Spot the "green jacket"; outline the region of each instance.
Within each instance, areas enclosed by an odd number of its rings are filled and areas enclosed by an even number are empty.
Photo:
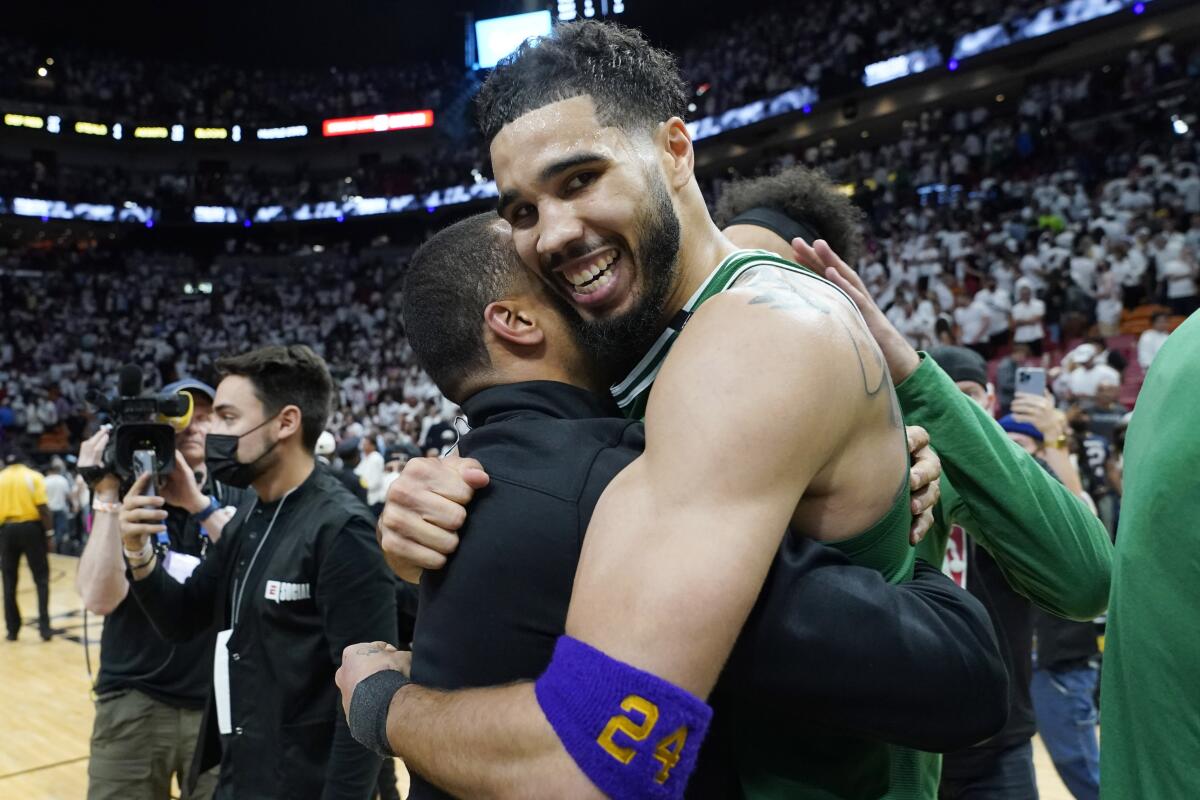
[[[935,509],[935,527],[918,548],[918,556],[936,565],[941,565],[950,528],[957,523],[993,557],[1012,588],[1042,609],[1062,617],[1084,621],[1093,619],[1107,608],[1114,549],[1105,528],[1090,509],[1013,442],[984,410],[958,390],[951,378],[923,353],[921,367],[897,388],[905,423],[926,427],[943,465],[943,499]]]
[[[1200,607],[1200,369],[1200,311],[1171,334],[1148,372],[1127,435],[1124,456],[1125,481],[1103,667],[1101,705],[1104,728],[1101,755],[1101,796],[1107,800],[1171,800],[1200,797],[1200,641],[1196,628]]]

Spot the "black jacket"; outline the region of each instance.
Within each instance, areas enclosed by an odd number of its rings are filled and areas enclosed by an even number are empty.
[[[1037,655],[1037,667],[1042,670],[1059,671],[1084,668],[1099,655],[1097,627],[1095,622],[1079,622],[1060,618],[1038,609],[1036,613]]]
[[[921,562],[912,582],[890,587],[876,571],[851,565],[840,552],[788,535],[715,694],[716,721],[688,796],[736,797],[738,793],[718,729],[724,702],[755,703],[786,709],[797,718],[930,751],[960,747],[991,735],[1003,722],[1007,684],[990,624],[982,607],[938,571]],[[644,449],[642,424],[619,418],[610,402],[562,383],[532,382],[485,389],[463,403],[473,430],[460,441],[460,453],[480,460],[492,480],[473,500],[457,551],[443,570],[423,575],[414,645],[413,677],[416,682],[443,689],[490,685],[537,677],[549,662],[556,638],[563,633],[579,553],[594,506],[611,479]],[[446,797],[415,773],[410,798]]]
[[[367,489],[363,482],[362,478],[355,473],[353,467],[342,466],[340,469],[335,470],[331,467],[326,467],[351,494],[360,500],[365,506],[367,501]]]
[[[186,583],[178,584],[157,567],[145,580],[131,582],[131,589],[161,635],[171,641],[184,640],[217,621],[221,629],[231,628],[235,590],[241,600],[228,647],[232,734],[219,736],[212,693],[190,777],[221,762],[220,791],[239,800],[369,798],[374,787],[381,760],[350,738],[333,678],[345,646],[361,641],[396,641],[396,614],[394,582],[382,559],[366,509],[326,470],[316,466],[305,482],[280,501],[264,505],[255,500],[242,505],[207,558]]]

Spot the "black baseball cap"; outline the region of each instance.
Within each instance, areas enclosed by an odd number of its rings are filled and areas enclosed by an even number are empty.
[[[955,346],[942,346],[929,349],[928,354],[955,382],[968,381],[978,383],[986,390],[988,383],[987,364],[979,353],[967,348]]]

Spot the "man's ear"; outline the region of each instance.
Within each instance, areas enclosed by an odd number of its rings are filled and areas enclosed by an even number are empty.
[[[678,117],[673,117],[664,123],[659,132],[663,145],[664,166],[670,184],[676,190],[683,188],[693,177],[695,165],[692,139],[683,120]]]
[[[491,302],[484,310],[484,319],[487,326],[500,340],[517,346],[528,347],[537,346],[545,341],[545,333],[532,314],[525,310],[518,299]]]
[[[280,439],[294,434],[298,436],[302,436],[302,414],[298,406],[292,405],[287,405],[280,411],[279,418],[279,433]]]

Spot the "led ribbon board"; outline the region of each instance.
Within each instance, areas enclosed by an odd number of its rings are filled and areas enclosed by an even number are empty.
[[[426,109],[417,111],[354,117],[329,119],[324,121],[322,125],[323,136],[327,137],[396,131],[401,130],[432,127],[434,123],[434,111]]]

